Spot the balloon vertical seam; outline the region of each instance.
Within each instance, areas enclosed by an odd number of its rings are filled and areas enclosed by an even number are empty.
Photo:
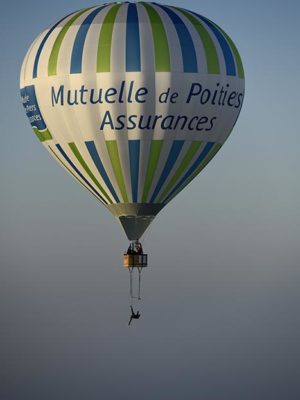
[[[206,148],[209,144],[208,152],[207,150],[204,154],[204,150],[200,155],[198,159],[189,170],[167,197],[163,202],[168,203],[172,199],[197,176],[197,175],[209,162],[216,154],[222,146],[222,144],[209,142],[206,146]],[[192,168],[195,166],[197,168]],[[197,165],[195,165],[197,161]]]
[[[114,198],[117,203],[121,202],[120,201],[114,189],[105,169],[95,145],[95,141],[86,141],[85,144],[92,159],[101,177],[105,183]]]
[[[196,30],[199,36],[205,51],[207,67],[207,72],[210,74],[220,74],[220,68],[217,50],[212,39],[202,23],[190,13],[178,7],[174,7],[177,11],[185,16],[189,20]]]
[[[105,17],[102,25],[100,30],[98,42],[97,55],[97,63],[96,72],[110,72],[111,68],[111,60],[112,42],[112,38],[115,21],[118,11],[122,4],[116,4],[110,9]]]
[[[153,179],[157,166],[164,141],[162,140],[152,140],[151,142],[149,154],[148,158],[148,162],[146,175],[143,192],[142,201],[142,202],[146,202],[148,197],[149,190],[150,190]]]
[[[38,66],[41,54],[47,40],[56,27],[58,27],[61,22],[65,20],[70,16],[74,14],[75,13],[72,13],[66,16],[61,19],[50,28],[44,37],[41,43],[40,44],[35,57],[33,69],[33,78],[36,78],[37,76]]]
[[[56,144],[56,146],[65,159],[68,163],[78,175],[87,185],[87,186],[91,188],[91,189],[101,200],[104,204],[107,204],[107,202],[90,183],[79,170],[68,156],[61,146],[60,144]]]
[[[87,34],[90,27],[94,19],[99,13],[102,9],[108,7],[105,5],[100,7],[99,7],[94,10],[90,13],[89,13],[80,26],[75,38],[72,51],[71,59],[70,74],[78,73],[82,73],[82,65],[83,51]]]
[[[82,155],[79,150],[75,143],[69,143],[69,146],[72,152],[82,167],[88,175],[93,182],[98,188],[103,195],[108,201],[110,203],[112,203],[112,201],[98,181],[88,166]]]
[[[132,200],[135,204],[137,202],[138,186],[139,171],[140,153],[140,140],[128,140],[129,153],[130,167],[131,182],[132,190]]]
[[[123,198],[124,203],[128,203],[128,197],[124,180],[119,154],[118,148],[116,140],[106,140],[106,145],[110,159],[116,179],[121,193]]]
[[[75,21],[84,13],[94,7],[90,7],[82,10],[77,13],[64,25],[56,38],[56,39],[52,48],[48,63],[48,76],[52,76],[57,74],[57,68],[58,58],[62,43],[68,31]]]
[[[231,76],[235,76],[236,74],[236,70],[234,58],[230,47],[226,40],[222,34],[218,29],[211,21],[204,17],[198,14],[193,12],[193,16],[194,15],[199,19],[205,23],[211,30],[216,38],[221,48],[225,62],[227,75]]]
[[[135,71],[141,71],[141,59],[140,44],[139,21],[137,11],[137,6],[133,3],[129,3],[127,12],[126,35],[126,72]]]
[[[199,149],[202,143],[202,141],[193,141],[190,145],[186,152],[186,153],[180,164],[174,173],[166,186],[163,191],[158,200],[160,204],[167,195],[175,186],[184,172],[189,166],[193,159],[196,153]]]
[[[84,183],[83,184],[80,180],[71,170],[61,159],[54,151],[50,145],[48,145],[48,147],[52,154],[54,155],[58,162],[62,164],[62,165],[75,179],[87,190],[99,201],[98,195],[97,197]],[[103,202],[101,201],[100,201],[101,203]]]
[[[155,55],[155,67],[156,72],[170,72],[171,70],[170,54],[169,45],[167,37],[166,32],[161,19],[158,12],[148,3],[141,3],[146,10],[148,15],[151,26]]]
[[[198,69],[196,53],[194,43],[190,34],[186,26],[181,19],[170,7],[164,6],[160,4],[153,3],[158,7],[164,11],[168,16],[172,22],[175,28],[180,44],[183,63],[183,69],[185,73],[194,73],[198,72]]]
[[[151,197],[150,202],[151,203],[155,202],[155,200],[161,189],[163,185],[167,179],[180,153],[184,144],[184,140],[174,140],[173,142],[166,161],[156,186]]]
[[[214,144],[213,142],[208,142],[204,147],[200,154],[197,158],[193,163],[192,165],[180,180],[175,187],[167,197],[165,200],[166,202],[170,196],[171,197],[173,193],[179,189],[183,184],[192,174],[205,158],[208,154],[212,148]]]

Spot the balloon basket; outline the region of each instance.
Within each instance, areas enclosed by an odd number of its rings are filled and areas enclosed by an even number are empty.
[[[146,254],[136,255],[132,255],[124,254],[123,257],[123,265],[124,267],[129,269],[134,268],[143,268],[148,266],[148,255]]]

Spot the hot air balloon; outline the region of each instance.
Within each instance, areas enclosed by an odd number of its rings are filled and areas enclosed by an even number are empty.
[[[240,56],[232,40],[218,25],[201,15],[178,7],[142,2],[135,3],[125,2],[106,4],[88,8],[67,15],[40,33],[30,47],[22,65],[20,81],[22,101],[33,130],[37,137],[50,154],[119,221],[132,245],[124,259],[125,266],[141,268],[147,264],[147,257],[135,248],[144,232],[159,212],[187,185],[195,178],[217,153],[230,134],[241,110],[244,94],[244,73]]]

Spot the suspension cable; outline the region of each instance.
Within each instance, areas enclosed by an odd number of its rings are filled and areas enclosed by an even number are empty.
[[[132,300],[133,298],[133,290],[132,285],[133,287],[132,283],[133,279],[133,268],[129,268],[131,267],[127,268],[129,269],[130,277],[130,296]]]
[[[129,267],[128,270],[129,270],[130,278],[130,294],[131,300],[136,299],[141,300],[141,275],[142,269],[141,267],[137,267],[138,273],[139,274],[138,279],[138,296],[134,296],[133,289],[134,267]]]
[[[139,277],[138,282],[138,299],[141,300],[140,294],[141,284],[141,274],[142,268],[138,268]]]

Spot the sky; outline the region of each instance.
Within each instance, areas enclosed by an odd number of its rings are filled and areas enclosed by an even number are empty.
[[[160,213],[143,239],[143,247],[149,255],[149,268],[143,273],[142,286],[143,300],[134,306],[141,311],[141,318],[128,327],[129,310],[128,273],[122,267],[122,254],[129,243],[111,215],[77,184],[44,150],[33,133],[24,113],[19,94],[19,70],[28,47],[40,31],[66,14],[95,3],[81,0],[28,1],[7,1],[1,6],[0,23],[1,141],[0,158],[0,400],[15,400],[140,399],[267,400],[299,399],[300,271],[299,239],[300,235],[299,136],[299,65],[300,3],[296,1],[211,1],[175,0],[171,3],[193,10],[213,20],[229,34],[239,49],[245,69],[246,93],[242,111],[232,134],[220,152],[198,177]]]

